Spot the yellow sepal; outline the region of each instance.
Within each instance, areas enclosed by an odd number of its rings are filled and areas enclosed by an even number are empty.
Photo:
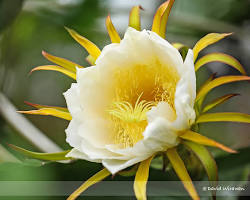
[[[142,7],[140,6],[135,6],[131,9],[129,19],[129,26],[134,28],[135,29],[139,31],[141,30],[140,14],[140,9],[142,9]]]
[[[121,40],[119,35],[114,26],[109,15],[108,15],[106,19],[106,26],[110,39],[112,43],[120,43],[120,39]]]
[[[195,45],[193,49],[194,57],[194,61],[195,61],[200,51],[207,47],[208,46],[214,43],[215,43],[220,40],[227,36],[231,35],[233,33],[221,33],[223,34],[217,33],[212,33],[208,34],[199,40]]]
[[[239,62],[239,61],[232,57],[232,56],[222,53],[210,53],[212,54],[208,54],[199,59],[195,64],[195,71],[196,71],[201,67],[208,63],[213,62],[221,62],[226,64],[234,68],[239,71],[242,75],[246,75],[246,72],[243,67]]]
[[[211,81],[202,87],[197,94],[196,101],[197,101],[205,95],[214,88],[227,83],[240,81],[249,80],[250,80],[250,77],[246,76],[223,76],[218,78],[217,78]]]
[[[166,31],[166,27],[169,15],[174,2],[174,0],[169,0],[161,4],[161,5],[156,12],[156,13],[153,20],[152,31],[156,33],[163,38],[165,38]]]
[[[32,69],[30,73],[35,72],[33,71],[46,70],[57,71],[62,73],[74,79],[75,81],[76,79],[76,73],[67,69],[65,69],[65,68],[53,65],[45,65],[43,66],[39,66]]]
[[[79,195],[91,186],[99,182],[107,177],[111,174],[105,167],[104,169],[100,171],[94,175],[86,181],[76,190],[66,199],[68,200],[72,200],[76,199]]]
[[[145,200],[147,199],[146,194],[146,186],[149,175],[149,170],[150,164],[153,158],[153,156],[149,158],[148,159],[141,162],[136,173],[134,184],[134,190],[137,200]]]
[[[185,188],[188,192],[189,193],[193,200],[198,200],[200,199],[193,184],[191,179],[183,162],[176,150],[176,148],[172,148],[167,150],[167,157],[169,158],[170,162],[171,163],[173,168],[180,179],[182,181]]]
[[[89,55],[85,58],[88,63],[93,66],[94,64],[95,66],[95,59],[90,55]]]
[[[203,114],[198,117],[196,121],[196,123],[214,122],[235,122],[250,123],[250,115],[248,114],[243,113],[227,112],[222,112],[220,113],[209,113]]]
[[[71,120],[72,118],[69,112],[65,112],[57,109],[51,108],[42,108],[37,110],[21,111],[17,111],[20,113],[26,114],[41,115],[48,115],[53,116],[67,120]]]
[[[223,103],[233,97],[238,95],[240,94],[227,94],[229,95],[225,95],[216,99],[210,103],[205,106],[202,110],[202,113],[204,113],[213,108]]]
[[[66,29],[70,34],[81,46],[85,48],[92,57],[96,60],[99,56],[101,54],[101,50],[93,43],[84,37],[80,35],[75,31],[71,29],[67,28]]]
[[[74,72],[76,72],[76,67],[81,68],[82,68],[84,67],[73,62],[66,59],[55,56],[52,55],[44,51],[42,51],[42,55],[48,60],[68,70]]]
[[[69,112],[67,108],[63,107],[56,106],[52,106],[37,104],[25,101],[24,103],[28,105],[38,109],[45,108],[51,108],[63,111],[64,112]]]
[[[18,146],[16,146],[12,144],[8,144],[11,148],[25,156],[29,157],[29,158],[42,160],[53,161],[71,160],[74,158],[66,157],[66,156],[70,151],[71,150],[61,151],[63,152],[47,153],[43,153],[30,151],[25,149]]]
[[[196,143],[208,146],[211,146],[219,148],[227,152],[232,153],[236,153],[236,151],[221,144],[200,134],[192,131],[190,130],[186,131],[183,135],[179,136],[183,139],[195,142]]]
[[[172,47],[173,46],[178,50],[185,46],[184,44],[180,43],[172,43]]]

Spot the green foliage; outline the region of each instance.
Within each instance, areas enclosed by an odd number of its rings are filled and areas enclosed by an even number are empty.
[[[23,0],[0,0],[0,34],[1,32],[1,31],[12,23],[18,14],[21,10],[23,2]]]

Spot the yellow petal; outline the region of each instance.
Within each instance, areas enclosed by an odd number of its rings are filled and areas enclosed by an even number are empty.
[[[107,169],[104,169],[100,171],[94,175],[86,181],[75,191],[66,199],[68,200],[72,200],[76,199],[79,195],[91,186],[99,182],[111,174]]]
[[[227,94],[229,95],[225,95],[216,99],[210,103],[205,106],[202,111],[204,113],[213,108],[223,103],[229,99],[235,96],[240,95],[238,94]]]
[[[207,47],[208,46],[214,43],[215,43],[220,40],[227,36],[231,35],[233,33],[221,33],[223,34],[217,33],[212,33],[208,34],[199,40],[196,44],[193,49],[194,57],[194,61],[195,61],[200,51]]]
[[[185,46],[184,44],[180,43],[172,43],[173,46],[178,50]]]
[[[231,122],[235,122],[250,123],[250,115],[248,114],[243,113],[227,112],[223,112],[221,113],[208,113],[200,115],[196,121],[196,123],[214,122]]]
[[[101,54],[101,50],[93,43],[84,37],[80,35],[75,31],[71,29],[67,28],[66,29],[75,40],[88,51],[89,54],[96,60],[99,56]]]
[[[51,108],[59,110],[66,112],[69,112],[67,108],[55,106],[50,106],[46,105],[36,104],[29,102],[25,101],[24,103],[28,105],[38,109],[45,108]]]
[[[163,38],[165,38],[166,31],[166,27],[169,15],[174,2],[174,0],[169,0],[165,2],[157,9],[156,14],[155,14],[152,27],[152,31],[156,33]]]
[[[72,118],[70,114],[70,113],[59,110],[52,108],[42,108],[37,110],[23,111],[19,111],[17,112],[25,114],[42,115],[49,115],[53,116],[67,120],[71,120]]]
[[[142,9],[142,7],[140,6],[135,6],[131,9],[129,19],[129,26],[134,28],[135,29],[139,31],[141,30],[140,14],[140,9]]]
[[[198,133],[194,132],[190,130],[189,130],[184,133],[184,134],[180,136],[181,138],[195,142],[199,144],[210,146],[216,147],[221,149],[227,152],[232,153],[236,153],[236,151],[229,148],[217,142],[202,135]]]
[[[180,179],[183,183],[184,186],[192,198],[194,200],[199,200],[199,197],[197,193],[190,177],[184,164],[182,160],[178,154],[176,150],[176,148],[172,148],[167,150],[167,155],[173,167],[173,168]]]
[[[106,19],[106,26],[110,39],[112,43],[120,43],[120,39],[121,40],[119,35],[114,26],[109,15],[108,15]]]
[[[134,184],[134,190],[137,200],[145,200],[147,199],[146,194],[146,186],[149,174],[149,170],[150,164],[153,158],[153,156],[149,158],[148,159],[141,162],[136,173]]]
[[[43,66],[39,66],[32,69],[30,73],[35,72],[33,71],[46,70],[57,71],[62,73],[74,79],[76,79],[76,73],[74,72],[61,67],[53,65],[45,65]]]
[[[77,64],[66,59],[54,56],[44,51],[42,51],[43,56],[50,61],[62,67],[71,71],[76,72],[76,67],[81,68],[82,68],[84,67]]]
[[[199,59],[195,64],[195,71],[196,71],[201,67],[208,63],[213,62],[221,62],[233,67],[234,68],[238,70],[242,75],[246,75],[246,73],[243,67],[239,62],[239,61],[232,57],[232,56],[222,53],[210,53],[212,54],[208,54]]]
[[[239,81],[250,80],[250,77],[246,76],[223,76],[218,78],[217,78],[211,81],[199,90],[198,95],[197,93],[196,101],[197,101],[202,97],[205,95],[211,90],[216,87],[227,83]]]

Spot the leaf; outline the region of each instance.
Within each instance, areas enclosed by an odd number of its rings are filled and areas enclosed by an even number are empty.
[[[193,49],[194,57],[194,63],[200,51],[207,47],[208,46],[212,44],[217,42],[227,36],[231,35],[233,33],[212,33],[208,34],[199,40],[195,45]]]
[[[81,68],[82,68],[84,67],[73,62],[66,59],[55,56],[52,55],[44,51],[42,51],[42,55],[47,59],[52,62],[64,68],[70,70],[68,71],[76,72],[76,67]]]
[[[152,156],[146,160],[142,161],[139,165],[138,169],[136,173],[134,184],[134,190],[137,200],[145,200],[147,199],[146,194],[146,185],[148,180],[149,174],[149,170],[150,164],[154,156]]]
[[[75,31],[71,29],[65,27],[66,29],[75,40],[83,47],[84,47],[93,58],[95,61],[98,58],[101,53],[101,50],[93,43],[84,37],[80,35]]]
[[[43,66],[39,66],[32,69],[30,73],[34,72],[35,71],[44,70],[48,70],[57,71],[62,73],[74,79],[75,81],[76,79],[76,73],[74,72],[61,67],[52,65],[45,65]]]
[[[205,106],[202,111],[204,113],[217,106],[223,103],[233,97],[238,95],[240,94],[227,94],[229,95],[225,95],[216,99],[210,103]]]
[[[16,146],[12,144],[9,144],[10,147],[16,151],[22,154],[31,158],[43,160],[54,161],[69,160],[73,159],[69,157],[64,157],[71,151],[69,150],[60,152],[52,153],[43,153],[33,152],[20,147]]]
[[[176,148],[172,148],[167,150],[167,157],[169,158],[171,165],[172,163],[173,168],[178,176],[182,182],[185,188],[188,192],[192,198],[194,200],[199,200],[199,197],[193,184],[191,179],[183,162],[176,150]]]
[[[11,1],[5,0],[1,0],[0,3],[0,32],[1,32],[6,28],[11,25],[18,15],[20,11],[22,11],[23,2],[25,1],[21,0],[15,0]]]
[[[38,109],[45,108],[51,108],[59,110],[66,112],[69,112],[67,108],[55,106],[50,106],[46,105],[36,104],[29,102],[25,101],[24,103],[28,105]]]
[[[61,118],[67,120],[71,120],[72,118],[69,112],[65,112],[57,109],[51,108],[42,108],[37,110],[21,111],[17,111],[17,112],[25,114],[42,115],[49,115]]]
[[[243,67],[239,62],[238,60],[237,60],[233,57],[229,55],[222,53],[210,53],[212,54],[208,54],[199,59],[195,64],[195,71],[196,71],[200,68],[206,64],[210,63],[211,62],[221,62],[226,64],[234,68],[239,71],[242,75],[246,75],[246,72]]]
[[[129,19],[129,26],[139,31],[141,30],[140,14],[140,9],[142,9],[142,7],[140,6],[135,6],[131,9]]]
[[[217,78],[211,81],[202,87],[197,94],[196,101],[197,101],[202,97],[206,95],[207,95],[208,92],[214,88],[227,83],[235,82],[239,81],[250,80],[250,77],[246,76],[224,76]]]
[[[66,199],[68,200],[72,200],[76,199],[79,195],[91,186],[99,182],[104,179],[111,174],[105,167],[104,169],[100,171],[94,175],[86,181],[76,190]]]
[[[190,130],[189,130],[184,133],[185,134],[180,135],[181,138],[187,140],[200,144],[208,146],[216,147],[221,149],[227,152],[232,153],[236,153],[236,151],[221,144],[200,134],[192,131]]]
[[[121,40],[119,35],[114,26],[109,15],[108,15],[106,19],[106,26],[110,39],[112,43],[120,43],[120,39]]]
[[[241,181],[240,186],[247,185],[247,184],[249,180],[250,168],[249,169],[250,163],[249,154],[250,150],[250,146],[246,147],[245,147],[238,150],[240,152],[237,154],[225,154],[217,155],[215,159],[218,166],[219,172],[219,176],[220,180],[236,180]]]
[[[201,162],[208,176],[208,180],[210,181],[210,185],[214,187],[216,187],[218,183],[218,169],[215,161],[213,157],[207,149],[202,145],[189,141],[183,141],[183,144],[196,155]],[[215,196],[215,191],[212,190],[212,195]]]
[[[174,2],[174,0],[169,0],[161,4],[161,5],[156,12],[156,13],[153,20],[152,31],[156,33],[163,38],[165,38],[166,32],[166,27],[169,15]]]
[[[209,113],[203,114],[198,117],[196,121],[196,123],[214,122],[233,122],[235,122],[250,123],[250,115],[248,114],[243,113],[227,112],[222,112],[220,113]]]

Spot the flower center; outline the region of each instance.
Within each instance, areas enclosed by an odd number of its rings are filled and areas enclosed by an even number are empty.
[[[155,102],[148,102],[144,100],[139,101],[142,95],[142,93],[138,98],[136,102],[134,108],[129,102],[123,101],[125,102],[114,102],[113,104],[113,108],[109,110],[109,113],[115,117],[118,118],[123,121],[130,123],[137,123],[146,120],[146,113],[154,106],[156,106]]]
[[[179,80],[179,75],[176,70],[176,69],[170,66],[164,66],[158,60],[150,65],[136,65],[134,66],[121,68],[113,74],[116,86],[114,100],[108,111],[110,120],[112,121],[113,127],[114,143],[119,145],[123,148],[131,147],[143,138],[143,132],[148,124],[146,114],[152,107],[157,105],[160,102],[167,102],[175,113],[174,101],[176,85]]]

